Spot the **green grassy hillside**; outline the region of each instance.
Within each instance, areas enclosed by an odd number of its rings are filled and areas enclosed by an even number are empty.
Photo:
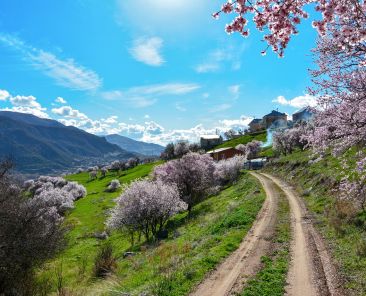
[[[267,134],[266,131],[264,131],[262,132],[254,133],[245,135],[228,141],[226,141],[222,144],[215,147],[215,149],[230,147],[234,147],[240,144],[246,144],[254,140],[263,141],[261,142],[266,142],[267,138]]]
[[[109,214],[108,210],[114,205],[113,201],[121,192],[109,193],[104,191],[109,182],[116,177],[125,184],[137,178],[147,176],[151,170],[154,164],[140,166],[125,172],[119,177],[114,174],[108,174],[106,178],[90,181],[86,173],[69,176],[69,180],[77,181],[86,186],[88,193],[86,197],[76,202],[76,208],[67,216],[67,222],[72,228],[68,236],[69,244],[63,253],[53,261],[48,263],[39,275],[39,281],[43,283],[52,283],[52,288],[55,292],[55,270],[62,274],[63,290],[72,295],[120,295],[122,291],[133,294],[148,291],[153,291],[158,295],[185,295],[211,270],[224,258],[238,247],[242,239],[250,228],[264,200],[265,196],[258,181],[247,174],[243,174],[240,180],[236,184],[209,198],[193,208],[192,214],[189,218],[186,212],[175,216],[168,222],[169,238],[154,244],[147,244],[143,242],[131,249],[129,238],[121,232],[115,232],[106,240],[113,245],[114,254],[117,258],[117,269],[114,275],[106,279],[96,279],[93,274],[94,261],[98,250],[107,241],[95,239],[93,233],[104,231],[104,224]],[[134,257],[122,258],[125,251],[132,251],[136,253]]]
[[[329,155],[321,159],[316,160],[310,151],[297,151],[287,156],[283,156],[272,161],[266,169],[272,174],[277,175],[286,180],[294,186],[302,196],[315,220],[315,224],[326,239],[330,247],[332,254],[340,268],[340,271],[345,281],[345,286],[348,290],[348,295],[366,295],[366,212],[355,212],[352,208],[350,203],[336,201],[334,189],[336,188],[341,178],[340,172],[341,166],[339,160]],[[352,161],[352,155],[356,152],[351,152],[347,157]]]

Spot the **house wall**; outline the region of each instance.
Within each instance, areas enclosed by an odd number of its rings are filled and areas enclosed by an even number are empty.
[[[231,149],[230,149],[218,152],[214,152],[210,154],[213,158],[213,159],[217,161],[225,159],[228,159],[233,157],[237,155],[241,155],[244,153],[234,148]]]
[[[266,128],[264,126],[262,123],[251,123],[253,124],[249,124],[250,130],[251,132],[255,132],[260,131]]]
[[[283,116],[266,116],[263,118],[263,122],[264,122],[266,128],[270,128],[273,123],[280,120],[285,122],[286,124],[287,122],[287,116],[285,115]]]

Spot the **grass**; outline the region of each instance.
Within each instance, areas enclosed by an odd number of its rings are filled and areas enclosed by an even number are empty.
[[[313,215],[316,221],[315,225],[326,239],[334,258],[345,281],[345,287],[349,295],[366,295],[366,254],[361,250],[366,250],[366,246],[361,245],[366,237],[366,213],[361,212],[351,218],[346,216],[348,209],[347,204],[337,203],[333,189],[337,187],[337,185],[341,178],[341,165],[338,159],[328,155],[321,160],[310,162],[315,159],[310,151],[297,151],[289,155],[281,157],[273,162],[266,170],[281,177],[294,185],[303,197],[306,203],[308,208]],[[350,151],[346,156],[351,162],[355,151]]]
[[[190,218],[185,212],[175,216],[168,222],[169,238],[154,244],[143,243],[132,248],[128,236],[121,232],[113,232],[106,242],[93,237],[93,233],[103,231],[108,211],[113,205],[113,199],[120,194],[103,192],[108,183],[117,176],[112,174],[103,179],[89,182],[87,174],[81,174],[68,177],[85,185],[88,190],[88,196],[76,202],[76,208],[67,216],[67,223],[73,227],[69,235],[69,244],[66,250],[56,259],[46,265],[39,278],[53,277],[54,268],[62,262],[63,270],[63,282],[66,290],[73,295],[119,295],[124,292],[134,295],[145,292],[155,293],[157,295],[185,295],[198,283],[202,280],[207,273],[238,247],[242,239],[250,228],[266,197],[257,180],[244,172],[242,178],[234,185],[211,197],[194,207]],[[112,245],[114,256],[117,260],[117,267],[114,275],[104,279],[95,279],[93,275],[94,260],[102,245],[107,243]],[[145,176],[151,171],[153,164],[126,171],[119,179],[123,183],[127,183],[137,178]],[[123,258],[125,251],[134,251],[134,256]]]
[[[240,144],[246,144],[254,140],[257,140],[262,142],[266,142],[267,136],[267,132],[265,131],[260,131],[262,132],[253,133],[242,136],[239,137],[231,140],[226,141],[222,144],[215,147],[214,149],[224,148],[231,147],[235,147]]]
[[[289,205],[287,200],[282,191],[281,191],[277,216],[277,220],[275,234],[272,240],[273,245],[271,255],[262,257],[262,267],[253,279],[249,280],[240,296],[281,296],[285,294],[286,279],[289,266],[290,255],[290,245],[291,233],[290,220]]]

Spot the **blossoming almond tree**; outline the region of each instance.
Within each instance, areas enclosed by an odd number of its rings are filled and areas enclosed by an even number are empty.
[[[134,234],[137,233],[140,237],[142,233],[148,241],[152,235],[155,239],[158,234],[163,228],[168,219],[174,214],[187,208],[187,204],[182,201],[179,197],[179,192],[176,184],[165,184],[160,181],[140,180],[134,182],[126,188],[120,197],[117,201],[117,205],[113,210],[111,217],[107,222],[108,227],[113,229],[126,229],[131,236],[132,245],[134,241]]]
[[[202,155],[197,153],[188,153],[180,159],[170,161],[162,165],[158,166],[154,169],[153,176],[154,178],[163,182],[166,184],[176,184],[180,192],[182,200],[188,204],[188,210],[191,211],[192,207],[206,197],[208,191],[214,183],[214,172],[215,168],[213,159],[209,155],[205,154]]]
[[[359,45],[363,45],[366,37],[366,5],[364,1],[354,0],[284,0],[280,1],[274,0],[229,0],[221,6],[221,10],[212,15],[217,19],[221,13],[237,15],[226,27],[226,32],[230,34],[237,32],[246,37],[249,35],[248,23],[251,16],[256,27],[259,31],[264,32],[264,39],[269,47],[282,58],[284,51],[290,42],[292,35],[298,34],[297,26],[305,19],[309,18],[308,10],[315,6],[316,17],[320,18],[312,22],[313,27],[317,29],[318,33],[322,36],[329,34],[333,34],[333,38],[334,46],[341,48],[353,48]],[[337,28],[337,33],[333,32],[335,27]],[[265,54],[267,49],[261,53]],[[363,64],[366,59],[363,57]]]

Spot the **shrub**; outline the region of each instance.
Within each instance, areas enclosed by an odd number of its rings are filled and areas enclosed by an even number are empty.
[[[226,160],[222,160],[216,163],[215,166],[215,178],[216,182],[220,185],[224,185],[228,183],[236,181],[240,175],[240,171],[243,169],[244,163],[246,159],[244,156],[236,156],[234,157]]]
[[[39,266],[46,260],[52,257],[63,245],[64,230],[62,227],[62,218],[55,206],[47,202],[40,198],[26,198],[21,189],[12,182],[7,172],[0,174],[0,268],[0,295],[24,295],[28,293],[28,289],[32,286],[34,269]]]
[[[106,243],[101,246],[96,256],[94,266],[94,274],[96,277],[103,278],[107,277],[109,275],[114,272],[117,266],[117,261],[115,257],[113,255],[113,248],[111,244],[110,243]]]
[[[90,179],[93,180],[97,178],[97,176],[98,172],[93,170],[93,172],[92,170],[89,174]]]
[[[120,180],[115,179],[113,180],[112,180],[107,189],[107,191],[112,192],[114,192],[121,187],[121,185],[119,181]]]

